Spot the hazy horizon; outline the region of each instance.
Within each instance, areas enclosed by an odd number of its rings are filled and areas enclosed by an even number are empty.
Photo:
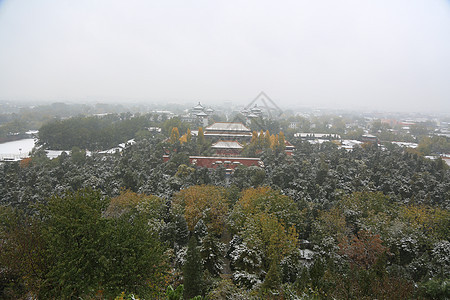
[[[124,103],[190,103],[221,104],[226,101],[246,105],[263,90],[282,107],[317,107],[364,110],[435,112],[450,112],[450,0],[349,1],[191,1],[58,1],[44,0],[40,1],[0,0],[0,100],[8,101],[89,102]]]

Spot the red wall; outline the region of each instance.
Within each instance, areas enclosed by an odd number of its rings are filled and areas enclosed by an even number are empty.
[[[196,166],[210,168],[215,168],[220,165],[223,165],[227,169],[233,169],[240,165],[249,166],[260,166],[260,158],[231,157],[208,157],[194,156],[190,156],[189,159],[191,164]],[[165,163],[169,160],[169,156],[164,154],[163,158]],[[221,161],[221,164],[217,164],[216,161]],[[239,162],[240,164],[234,163]]]

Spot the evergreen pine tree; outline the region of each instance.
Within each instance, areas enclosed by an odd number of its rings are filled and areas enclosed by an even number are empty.
[[[175,238],[175,242],[180,246],[184,246],[188,243],[189,232],[185,218],[181,215],[177,215],[174,220],[176,227]]]
[[[212,234],[208,234],[202,238],[201,243],[200,250],[200,254],[202,258],[202,262],[204,267],[211,275],[215,276],[219,275],[223,267],[223,258],[225,254],[224,248],[224,244],[221,243],[219,239]]]
[[[196,239],[193,235],[189,240],[188,247],[186,257],[186,261],[183,267],[184,287],[184,298],[189,299],[201,294],[203,269],[202,268],[200,252],[198,248]]]
[[[279,268],[277,263],[275,261],[271,263],[269,270],[266,276],[262,285],[262,290],[277,290],[280,288],[281,282],[281,277]]]

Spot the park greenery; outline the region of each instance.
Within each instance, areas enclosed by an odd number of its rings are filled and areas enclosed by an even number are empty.
[[[15,106],[10,104],[0,103],[0,142],[11,141],[27,137],[26,132],[30,130],[41,130],[40,136],[40,143],[49,149],[58,150],[69,150],[75,147],[91,151],[106,150],[131,139],[148,138],[149,134],[147,128],[155,126],[161,127],[166,134],[170,134],[170,130],[174,127],[178,128],[180,132],[186,133],[186,129],[197,130],[197,125],[181,122],[179,118],[168,118],[168,115],[155,112],[149,112],[149,108],[138,104],[125,107],[119,104],[67,104],[58,102],[49,104]],[[252,131],[259,132],[264,129],[264,135],[267,130],[274,135],[282,131],[289,141],[296,132],[323,133],[327,134],[338,135],[345,139],[360,139],[363,134],[368,133],[376,135],[381,142],[412,142],[420,144],[420,155],[433,155],[445,153],[450,153],[450,143],[448,137],[442,136],[438,127],[436,121],[421,121],[416,124],[405,127],[399,123],[393,124],[385,120],[374,118],[368,120],[362,114],[342,112],[338,115],[330,113],[303,115],[297,115],[290,111],[285,111],[282,118],[276,120],[262,117],[253,120],[249,126]],[[245,116],[233,111],[229,116],[216,112],[210,117],[210,121],[245,121]],[[179,105],[166,104],[163,109],[168,109],[177,113],[181,113],[183,108]],[[448,124],[449,118],[441,116],[440,121]],[[294,123],[295,128],[291,127]]]
[[[106,118],[84,117],[53,121],[40,129],[40,142],[44,146],[75,150],[69,155],[65,153],[53,160],[48,159],[43,148],[36,148],[29,159],[0,165],[0,298],[9,299],[301,299],[446,299],[450,296],[450,169],[442,159],[430,160],[423,157],[427,150],[402,148],[388,143],[384,148],[368,143],[348,151],[331,142],[312,144],[292,137],[273,122],[269,124],[274,129],[256,130],[244,151],[262,159],[264,167],[238,167],[230,176],[222,166],[215,169],[198,168],[189,164],[188,155],[210,153],[210,143],[199,130],[198,136],[193,136],[189,125],[175,118],[158,123],[146,116],[112,115]],[[84,150],[96,150],[108,148],[134,137],[137,142],[113,154],[92,153],[89,157]],[[287,156],[282,146],[287,138],[295,147],[294,156]],[[160,124],[163,133],[152,133],[144,128]],[[169,162],[163,162],[163,154],[170,154]]]

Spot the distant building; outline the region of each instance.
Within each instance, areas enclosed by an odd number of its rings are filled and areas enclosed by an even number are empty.
[[[147,129],[151,132],[156,133],[161,133],[162,129],[159,127],[150,127]]]
[[[395,144],[401,147],[413,148],[417,148],[418,146],[418,144],[417,143],[405,142],[400,142],[394,141],[390,143]]]
[[[252,108],[248,109],[245,109],[240,112],[246,117],[249,118],[257,118],[262,116],[262,110],[255,104]]]
[[[363,136],[362,134],[361,141],[366,142],[378,143],[378,139],[377,136],[369,134],[364,134]]]
[[[283,112],[278,106],[268,95],[263,92],[260,92],[255,99],[250,102],[241,112],[248,120],[254,118],[262,116],[263,114],[268,116],[270,118],[277,118],[281,116]],[[257,102],[261,104],[263,109],[257,106]]]
[[[223,122],[217,122],[205,128],[204,136],[208,138],[221,140],[223,139],[241,141],[248,141],[252,138],[252,133],[250,129],[241,123]]]
[[[199,101],[198,104],[191,109],[191,114],[193,115],[197,115],[199,113],[203,112],[205,108],[204,105],[203,107]]]
[[[342,140],[339,146],[339,148],[342,148],[348,151],[352,151],[354,148],[359,146],[363,143],[361,141],[355,140]]]
[[[214,113],[214,109],[210,108],[207,108],[205,111],[205,113],[209,116],[210,116]]]
[[[162,110],[154,110],[152,111],[151,112],[152,116],[151,119],[152,121],[156,121],[161,122],[161,121],[173,118],[176,115],[170,111]]]
[[[260,158],[238,157],[224,156],[223,157],[217,156],[206,157],[204,156],[189,156],[190,163],[194,166],[198,167],[202,167],[215,169],[219,167],[224,167],[228,174],[232,173],[236,167],[241,166],[247,166],[245,167],[253,166],[264,167],[264,165]],[[167,162],[169,159],[169,155],[164,155],[163,158],[164,162]]]
[[[264,165],[260,158],[250,157],[240,157],[245,146],[241,143],[249,143],[252,137],[252,133],[250,129],[241,123],[235,122],[217,122],[204,128],[204,137],[213,141],[211,148],[214,154],[211,156],[190,156],[189,158],[191,165],[198,167],[213,168],[224,167],[228,174],[231,174],[237,166],[253,166],[264,167]],[[287,141],[285,141],[285,150],[288,155],[292,155],[295,147]],[[169,155],[164,155],[163,158],[166,163],[169,159]],[[192,131],[193,135],[198,135],[198,132]]]
[[[340,140],[341,138],[341,136],[337,134],[323,133],[295,133],[294,136],[295,137],[308,140],[320,139],[323,140]]]
[[[206,109],[199,101],[198,104],[192,108],[191,108],[187,114],[181,116],[180,118],[183,122],[192,123],[198,126],[202,126],[203,127],[207,126],[209,121],[209,117],[214,111],[214,110],[210,108]]]
[[[293,152],[295,148],[291,143],[286,140],[285,141],[285,151],[287,155],[292,156],[293,154]]]
[[[235,141],[224,141],[220,140],[212,145],[211,147],[214,151],[216,156],[239,156],[243,149],[243,147],[239,142]]]

